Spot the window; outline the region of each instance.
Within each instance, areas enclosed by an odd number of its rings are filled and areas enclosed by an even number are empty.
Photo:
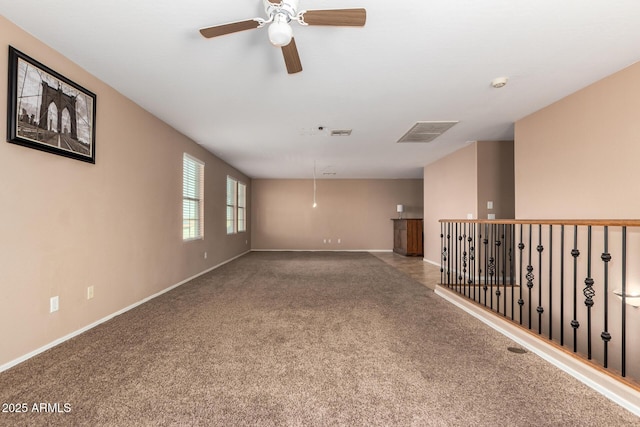
[[[227,187],[226,210],[226,214],[227,234],[232,234],[236,232],[236,220],[237,182],[236,180],[229,176],[227,176]]]
[[[204,163],[192,157],[185,153],[183,156],[183,240],[192,240],[204,238]]]
[[[246,185],[242,183],[238,183],[238,190],[237,194],[238,198],[237,203],[238,208],[237,211],[237,228],[238,232],[242,232],[246,231]]]
[[[227,200],[226,207],[227,211],[226,215],[227,221],[227,234],[232,234],[246,231],[246,184],[238,182],[237,180],[227,175]]]

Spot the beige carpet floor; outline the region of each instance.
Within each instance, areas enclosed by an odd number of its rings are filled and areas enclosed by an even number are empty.
[[[242,257],[0,374],[0,403],[27,403],[28,413],[0,413],[0,425],[15,426],[189,426],[283,426],[385,425],[450,426],[613,426],[640,425],[638,418],[531,353],[517,354],[506,350],[516,344],[435,295],[431,290],[368,253],[254,252]],[[32,413],[33,403],[59,403],[59,413]]]

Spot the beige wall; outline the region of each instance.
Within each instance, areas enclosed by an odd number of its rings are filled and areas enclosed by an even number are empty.
[[[515,156],[516,216],[522,219],[553,218],[640,218],[640,169],[638,165],[640,157],[640,63],[637,63],[516,122],[515,129]]]
[[[457,151],[446,157],[426,166],[424,170],[424,218],[425,260],[440,264],[440,219],[465,219],[469,213],[476,219],[478,202],[477,195],[477,143],[474,143]]]
[[[433,163],[424,167],[425,241],[425,260],[439,264],[441,256],[440,241],[440,219],[466,219],[470,213],[474,219],[486,219],[488,213],[494,213],[497,219],[514,218],[514,174],[513,141],[479,141],[471,144]],[[487,201],[493,201],[493,209],[487,209]]]
[[[589,86],[515,123],[515,155],[516,211],[517,217],[523,219],[640,219],[640,169],[638,165],[640,157],[640,62]],[[622,302],[611,291],[621,288],[621,230],[617,227],[612,227],[609,234],[609,251],[613,257],[609,266],[609,331],[612,337],[613,351],[609,353],[611,368],[620,369],[619,345],[621,333],[619,320]],[[604,274],[600,258],[604,245],[602,228],[595,227],[593,233],[593,270],[589,273],[586,259],[588,238],[584,227],[578,234],[578,245],[581,255],[577,261],[578,277],[592,277],[595,282],[593,329],[603,331],[604,295]],[[637,327],[640,322],[640,309],[627,309],[627,374],[632,378],[640,378],[640,365],[636,362],[640,351]],[[640,230],[630,227],[627,239],[627,257],[626,285],[629,292],[640,290],[640,265],[635,261],[640,253]],[[594,360],[602,360],[603,346],[597,339],[593,344]],[[582,303],[578,317],[581,334],[586,324],[586,316]],[[580,334],[578,351],[587,352],[584,336]],[[553,282],[559,283],[559,272],[555,267]],[[570,283],[572,271],[565,271],[565,281]],[[582,302],[582,279],[579,284],[579,297]],[[566,233],[569,239],[573,239],[573,232],[570,228]],[[548,292],[545,285],[542,300],[546,301]]]
[[[253,181],[252,212],[252,249],[337,250],[391,250],[393,246],[393,227],[391,219],[397,217],[396,204],[405,204],[405,217],[421,218],[423,214],[422,180],[350,180],[330,179],[317,181],[317,208],[313,209],[313,180],[279,180],[257,179]]]
[[[250,247],[249,233],[228,237],[225,230],[225,179],[227,172],[250,184],[247,177],[233,169],[62,56],[0,17],[0,41],[4,51],[0,56],[0,70],[7,70],[7,45],[11,45],[97,94],[96,161],[95,165],[4,142],[0,143],[0,292],[0,367],[126,307],[244,252]],[[182,243],[181,235],[182,152],[187,152],[205,162],[205,240]],[[0,99],[1,128],[6,129],[6,90],[1,90]],[[57,313],[49,314],[49,298],[59,295],[61,307]],[[87,286],[94,286],[95,298],[86,300]]]
[[[511,219],[515,217],[514,169],[514,141],[478,141],[477,148],[478,177],[477,181],[478,201],[478,219],[487,219],[489,214],[495,214],[495,219]],[[493,209],[488,209],[487,201],[493,201]]]

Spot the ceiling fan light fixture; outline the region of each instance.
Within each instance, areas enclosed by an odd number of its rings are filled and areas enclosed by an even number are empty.
[[[269,39],[272,44],[277,47],[282,47],[288,45],[291,41],[293,34],[291,27],[287,21],[287,17],[283,14],[278,14],[274,17],[274,21],[269,25],[268,31]]]
[[[294,20],[303,26],[311,25],[326,26],[364,26],[366,21],[366,10],[362,8],[340,9],[306,10],[298,11],[298,0],[253,0],[251,1],[262,1],[267,19],[255,18],[201,28],[199,33],[206,38],[211,38],[248,30],[268,27],[268,35],[271,44],[281,49],[288,75],[302,72],[302,66],[290,23]]]

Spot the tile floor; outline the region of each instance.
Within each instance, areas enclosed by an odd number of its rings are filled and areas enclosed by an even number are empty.
[[[424,261],[422,257],[408,257],[392,252],[371,252],[371,254],[377,257],[386,263],[405,273],[421,283],[430,289],[435,290],[436,284],[440,283],[440,268],[430,263]]]

